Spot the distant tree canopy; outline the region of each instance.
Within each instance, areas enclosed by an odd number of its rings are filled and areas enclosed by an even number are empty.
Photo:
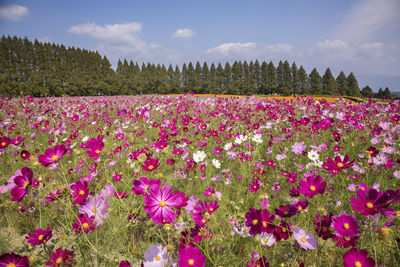
[[[26,38],[10,37],[1,36],[0,45],[0,95],[7,95],[57,96],[100,95],[170,94],[191,92],[203,94],[243,94],[247,95],[262,94],[278,94],[282,95],[301,94],[312,94],[362,96],[376,96],[368,86],[361,91],[353,72],[347,76],[341,71],[336,80],[328,67],[322,78],[315,67],[308,76],[303,66],[298,67],[294,61],[291,65],[286,61],[280,61],[276,68],[272,62],[235,61],[231,65],[228,61],[224,64],[190,63],[183,64],[181,68],[176,65],[145,64],[124,60],[119,60],[115,72],[106,56],[102,57],[99,53],[78,48],[40,42],[36,40],[32,42]],[[378,96],[391,96],[388,88]]]

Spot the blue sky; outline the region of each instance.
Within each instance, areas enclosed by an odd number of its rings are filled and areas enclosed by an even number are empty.
[[[316,66],[322,77],[326,68],[330,67],[335,77],[342,70],[347,74],[354,72],[361,87],[368,84],[375,90],[388,86],[393,91],[400,91],[400,0],[357,0],[353,1],[337,0],[332,1],[310,0],[304,1],[296,0],[266,1],[250,0],[244,1],[224,0],[202,1],[196,0],[174,1],[127,1],[123,0],[105,1],[97,0],[71,1],[41,0],[11,1],[0,1],[0,34],[13,35],[84,48],[98,51],[109,59],[114,66],[119,58],[142,62],[181,64],[190,61],[222,62],[238,60],[247,60],[272,61],[276,64],[281,60],[295,61],[298,66],[303,65],[309,73]]]

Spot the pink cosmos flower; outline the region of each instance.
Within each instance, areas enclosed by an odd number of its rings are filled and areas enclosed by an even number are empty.
[[[294,152],[296,154],[303,154],[304,150],[305,152],[306,147],[303,142],[297,142],[292,145],[292,152]]]
[[[343,212],[338,216],[334,216],[332,217],[332,221],[331,228],[335,231],[337,236],[348,238],[351,238],[355,236],[359,236],[361,234],[359,230],[359,224],[356,219],[354,215],[350,215]]]
[[[65,146],[66,145],[57,145],[53,148],[50,148],[46,149],[45,154],[39,155],[38,160],[42,165],[46,167],[51,164],[54,163],[58,162],[66,152],[67,150]]]
[[[159,224],[168,223],[172,223],[176,218],[176,214],[172,208],[179,208],[183,207],[187,205],[187,199],[184,194],[176,191],[173,194],[170,186],[166,185],[161,189],[158,185],[152,185],[149,189],[149,194],[145,196],[144,201],[145,206],[144,209],[147,213],[151,215],[154,222]]]
[[[298,192],[310,198],[312,198],[317,194],[323,194],[325,191],[327,185],[326,181],[322,182],[322,178],[321,176],[317,176],[311,177],[310,176],[306,178],[306,180],[303,179],[299,181],[299,185]]]
[[[139,180],[135,180],[132,182],[134,186],[132,189],[133,193],[136,195],[144,195],[148,194],[148,188],[153,185],[161,186],[161,180],[156,180],[150,179],[150,180],[145,177],[140,177]]]
[[[27,195],[29,191],[29,187],[32,181],[33,173],[31,169],[27,167],[25,167],[21,169],[21,175],[14,178],[14,184],[16,185],[11,191],[12,198],[11,201],[15,201],[19,202]]]
[[[75,262],[75,253],[72,251],[66,250],[68,249],[63,250],[60,248],[57,249],[57,250],[50,255],[50,260],[46,262],[46,266],[52,266],[56,267],[65,266],[72,266]]]
[[[313,234],[306,234],[305,231],[297,227],[293,232],[294,237],[299,245],[305,250],[314,249],[317,247],[317,242],[315,239]]]
[[[6,253],[1,255],[0,258],[0,266],[5,267],[11,266],[20,267],[29,267],[30,265],[29,259],[28,256],[21,256],[12,252],[8,253]]]
[[[11,139],[7,137],[0,137],[0,148],[4,149],[7,148],[11,141]]]
[[[371,258],[368,257],[368,252],[365,250],[357,250],[356,248],[352,248],[343,255],[343,261],[344,267],[374,267],[375,265],[375,261]]]
[[[71,225],[77,234],[81,233],[81,232],[85,233],[85,234],[95,230],[95,223],[93,219],[91,219],[95,217],[93,215],[90,219],[87,215],[88,214],[79,214],[77,218],[76,219],[76,223]]]
[[[159,165],[160,164],[158,159],[147,159],[141,166],[143,170],[150,172],[154,171]]]
[[[96,226],[99,226],[103,224],[103,219],[105,219],[109,217],[109,213],[108,209],[109,205],[109,201],[99,195],[95,197],[88,198],[84,204],[79,207],[79,213],[83,214],[87,214],[88,217],[91,218],[94,216],[94,221],[96,222]]]
[[[384,192],[378,192],[375,188],[370,188],[367,190],[361,190],[357,191],[357,195],[358,199],[354,197],[350,199],[352,208],[356,211],[363,212],[360,214],[365,216],[369,215],[373,215],[380,212],[382,213],[388,208],[390,204],[399,201],[400,197],[400,190],[395,191],[391,190],[388,190]]]
[[[73,204],[82,204],[85,200],[88,195],[89,191],[87,182],[78,181],[71,185],[71,189],[73,190],[72,195],[71,193],[70,198],[75,198],[73,202]]]
[[[29,233],[28,234],[25,238],[26,238],[28,243],[32,245],[39,245],[49,240],[52,236],[52,232],[50,227],[47,227],[45,231],[41,228],[38,229],[33,232]]]
[[[194,248],[190,246],[187,247],[179,250],[179,256],[178,254],[179,260],[179,266],[182,267],[187,267],[196,266],[198,267],[205,266],[205,262],[206,258],[202,253],[201,255],[201,251],[198,247]]]

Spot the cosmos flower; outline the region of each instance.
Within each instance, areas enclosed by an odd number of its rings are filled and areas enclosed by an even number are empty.
[[[131,267],[131,266],[130,262],[125,260],[126,261],[121,261],[118,267]]]
[[[325,240],[329,239],[329,238],[333,237],[333,233],[331,231],[330,227],[332,223],[332,214],[329,215],[331,216],[320,216],[318,213],[316,216],[316,221],[314,221],[315,229],[316,234],[317,232],[318,237],[320,237]]]
[[[47,227],[45,231],[41,228],[38,229],[33,232],[27,234],[26,238],[28,243],[32,245],[39,245],[43,243],[48,241],[52,236],[52,232],[50,227]]]
[[[21,256],[12,252],[8,253],[6,253],[1,255],[0,258],[0,266],[9,267],[29,267],[30,265],[29,259],[28,256]]]
[[[99,226],[103,224],[103,219],[105,219],[109,217],[109,213],[108,209],[109,205],[109,201],[99,195],[97,195],[97,196],[89,198],[85,201],[85,203],[80,206],[78,211],[82,214],[86,214],[88,218],[90,218],[94,217],[94,221],[96,222],[96,226]]]
[[[317,242],[315,239],[313,234],[306,234],[305,231],[297,227],[293,232],[294,237],[297,242],[300,246],[301,247],[306,250],[313,249],[315,249],[317,246]]]
[[[4,149],[7,148],[11,141],[11,139],[10,138],[3,136],[5,137],[0,137],[0,148]]]
[[[158,159],[150,159],[152,158],[148,159],[141,165],[142,169],[148,172],[150,172],[154,171],[158,167],[160,163]]]
[[[46,167],[50,165],[51,164],[58,162],[66,152],[67,150],[68,149],[64,146],[66,145],[57,145],[53,148],[50,148],[46,149],[45,154],[39,155],[38,159],[39,163]]]
[[[161,267],[165,265],[168,261],[168,258],[167,247],[163,248],[161,244],[157,244],[153,246],[150,246],[148,249],[144,254],[144,257],[147,261],[143,263],[144,267]]]
[[[197,163],[202,162],[206,157],[207,156],[205,152],[203,151],[197,151],[197,152],[193,154],[193,160]]]
[[[161,184],[161,180],[147,179],[147,177],[140,177],[139,180],[135,180],[132,182],[134,186],[132,189],[132,190],[135,195],[144,195],[148,194],[148,189],[150,186],[155,185],[160,186]]]
[[[262,244],[262,245],[266,245],[270,247],[277,242],[276,241],[276,240],[273,234],[263,233],[261,233],[258,237],[260,240]]]
[[[25,167],[21,169],[21,175],[15,177],[13,182],[16,185],[11,191],[12,198],[11,201],[15,201],[20,202],[29,192],[29,186],[31,185],[32,181],[33,173],[31,169],[27,167]]]
[[[315,195],[324,193],[327,185],[327,182],[322,182],[322,177],[320,176],[315,176],[313,177],[310,176],[306,177],[306,180],[303,179],[299,181],[299,183],[298,192],[312,199]]]
[[[77,222],[74,224],[72,224],[72,226],[76,233],[78,234],[82,232],[86,234],[90,232],[95,230],[95,223],[93,219],[91,219],[95,217],[93,215],[90,219],[87,215],[88,214],[79,214],[75,221]]]
[[[361,234],[359,230],[359,224],[356,219],[354,215],[350,215],[344,212],[343,211],[340,215],[332,217],[332,221],[331,228],[335,231],[337,236],[348,238],[351,238],[355,236],[359,236]]]
[[[355,248],[351,248],[350,250],[346,252],[343,256],[343,261],[344,267],[374,267],[375,265],[375,261],[371,258],[368,257],[368,252],[365,250],[358,250]]]
[[[50,260],[46,262],[46,266],[52,266],[56,267],[65,266],[72,266],[75,262],[75,253],[66,249],[64,250],[60,248],[58,248],[57,250],[50,255]]]
[[[373,215],[382,211],[388,208],[390,204],[399,201],[400,197],[400,189],[396,191],[390,190],[383,192],[379,192],[373,188],[368,188],[368,190],[361,190],[357,191],[357,198],[353,197],[352,196],[350,200],[352,204],[352,208],[356,211],[361,212],[361,215],[365,216],[369,215]]]
[[[212,163],[214,166],[215,167],[218,169],[221,168],[221,164],[218,159],[212,159]]]
[[[187,205],[187,199],[183,193],[177,192],[172,193],[172,190],[170,186],[166,185],[161,189],[158,185],[152,185],[149,189],[149,194],[145,196],[144,201],[145,206],[144,209],[147,213],[151,215],[154,222],[159,224],[172,223],[176,218],[176,214],[172,208],[178,208],[183,207]]]
[[[82,204],[85,200],[89,193],[88,184],[87,182],[78,181],[71,185],[72,195],[71,193],[70,198],[75,198],[73,202],[73,204]]]
[[[261,221],[261,216],[260,211],[252,207],[249,208],[250,211],[246,213],[245,217],[246,217],[245,225],[249,227],[250,227],[249,233],[254,236],[255,236],[261,232],[261,228],[263,225]],[[267,222],[266,225],[267,227]]]
[[[182,267],[192,267],[190,266],[198,267],[205,266],[205,263],[206,257],[202,254],[200,249],[196,247],[196,248],[190,247],[192,246],[186,246],[188,247],[179,250],[179,255],[178,253],[179,261],[179,266]]]
[[[292,145],[292,152],[294,152],[296,154],[303,154],[304,150],[305,152],[306,147],[303,142],[297,142]]]

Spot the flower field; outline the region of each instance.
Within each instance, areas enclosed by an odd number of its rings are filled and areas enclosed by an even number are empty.
[[[65,98],[1,98],[0,103],[0,215],[0,266],[316,266],[397,266],[400,255],[400,101],[381,104],[375,102],[357,103],[342,99],[331,100],[308,97],[287,98],[224,97],[181,95],[164,96],[77,97]]]

